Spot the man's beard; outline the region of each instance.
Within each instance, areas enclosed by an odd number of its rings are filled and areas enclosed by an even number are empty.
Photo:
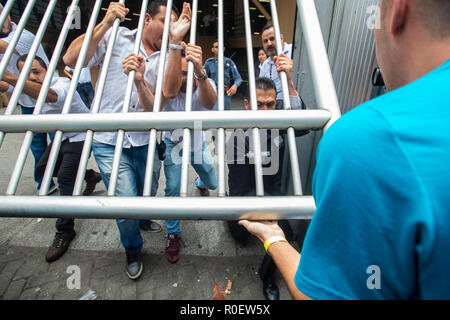
[[[271,58],[275,57],[277,55],[276,48],[273,46],[271,46],[267,48],[266,55]]]

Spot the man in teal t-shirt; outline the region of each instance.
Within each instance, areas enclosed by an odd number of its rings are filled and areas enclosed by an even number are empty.
[[[450,299],[450,177],[450,20],[450,2],[439,0],[382,0],[380,6],[380,26],[375,32],[377,55],[389,93],[356,108],[339,119],[324,135],[317,152],[317,164],[313,182],[313,192],[317,208],[306,237],[301,255],[287,243],[282,241],[273,243],[268,250],[276,262],[294,298],[333,299]],[[282,234],[277,226],[270,223],[255,223],[241,220],[241,223],[264,242],[271,237]]]

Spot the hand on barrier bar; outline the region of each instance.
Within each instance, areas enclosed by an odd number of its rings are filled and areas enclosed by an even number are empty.
[[[144,74],[146,69],[145,64],[145,60],[143,56],[139,56],[133,53],[129,54],[124,60],[122,64],[124,73],[128,76],[130,71],[135,71],[135,82],[138,82],[144,80]]]
[[[114,22],[118,17],[122,23],[125,19],[125,16],[129,13],[129,9],[125,7],[125,5],[118,2],[111,2],[109,6],[105,16],[102,22],[103,23],[108,26],[111,27],[113,26]]]

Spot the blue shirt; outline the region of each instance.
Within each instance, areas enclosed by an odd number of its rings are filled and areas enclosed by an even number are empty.
[[[239,87],[242,82],[242,79],[235,64],[231,59],[224,57],[224,88],[230,88],[234,84]],[[215,81],[215,82],[218,87],[218,60],[215,58],[211,58],[206,61],[204,66],[207,76]],[[232,78],[235,83],[232,83]]]
[[[314,299],[450,299],[450,80],[450,61],[414,82],[360,106],[346,114],[332,126],[322,139],[317,154],[317,165],[313,182],[313,191],[317,208],[306,237],[295,281],[299,290]]]

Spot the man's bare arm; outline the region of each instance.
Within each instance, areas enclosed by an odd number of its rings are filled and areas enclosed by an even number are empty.
[[[305,295],[295,286],[295,277],[300,261],[300,254],[287,242],[276,242],[269,246],[268,252],[272,257],[284,280],[293,298],[297,300],[310,300],[312,299]],[[251,233],[261,240],[263,243],[272,236],[278,236],[285,237],[283,232],[276,222],[254,222],[246,220],[241,220],[239,223],[247,229]]]
[[[181,51],[176,49],[169,49],[169,55],[163,82],[163,96],[168,99],[172,99],[176,97],[181,88],[182,83],[180,75],[181,75]],[[177,21],[170,24],[170,44],[177,45],[181,45],[183,39],[190,28],[191,20],[191,12],[189,3],[183,3],[183,11]]]
[[[94,55],[99,43],[103,38],[108,30],[112,27],[116,18],[120,18],[122,22],[129,11],[124,5],[117,2],[111,2],[109,6],[108,10],[104,18],[94,29],[91,41],[88,48],[86,57],[85,62],[83,67],[87,67],[88,64]],[[65,64],[73,69],[75,68],[86,34],[83,34],[72,42],[69,47],[63,58]]]
[[[24,87],[22,92],[27,95],[37,100],[39,96],[42,86],[41,84],[30,80],[26,80]],[[18,76],[15,75],[7,71],[6,70],[2,80],[3,81],[15,87],[18,81]],[[57,102],[58,96],[56,92],[50,88],[47,95],[45,102],[52,103]]]

